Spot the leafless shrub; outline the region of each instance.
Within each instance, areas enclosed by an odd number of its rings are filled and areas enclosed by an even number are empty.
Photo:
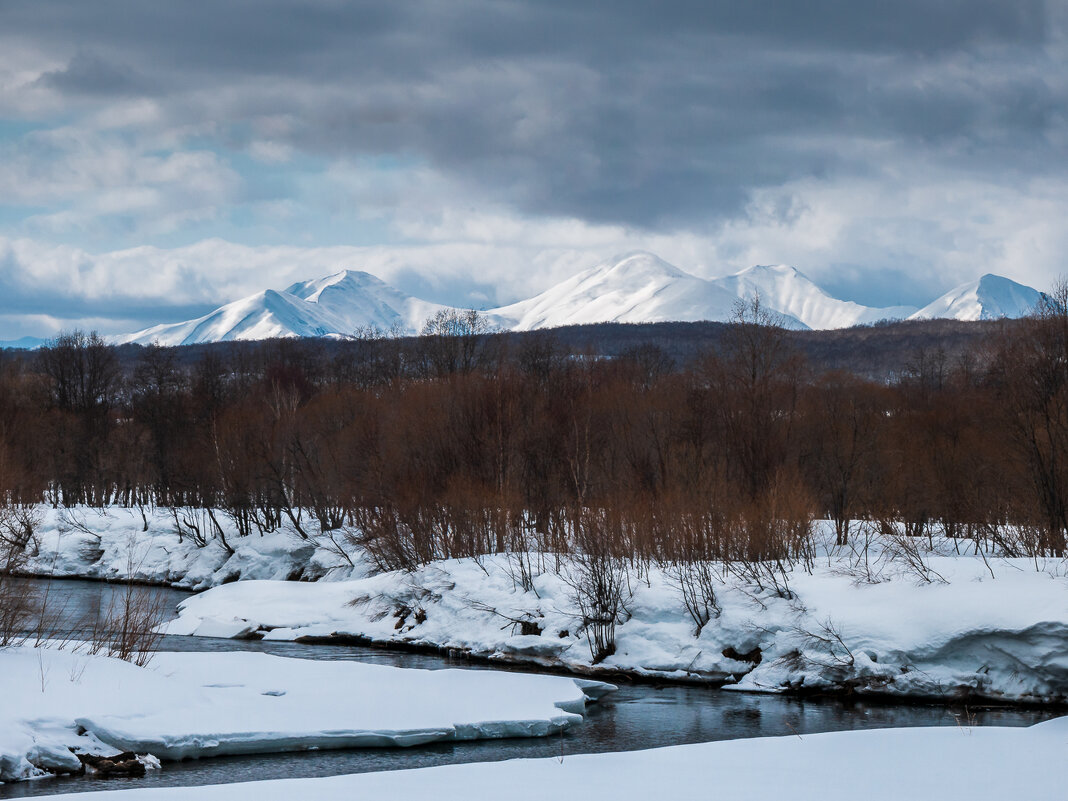
[[[840,549],[845,560],[835,560],[835,572],[853,577],[859,583],[873,584],[882,582],[885,554],[880,545],[879,526],[871,521],[861,521],[852,527],[852,535]]]
[[[363,595],[353,598],[348,605],[352,607],[363,607],[367,609],[371,620],[377,621],[391,614],[398,617],[398,630],[403,626],[408,616],[415,611],[417,619],[420,613],[425,617],[425,609],[442,601],[445,594],[455,589],[455,584],[445,571],[430,568],[417,576],[408,574],[394,592],[386,592],[374,595]]]
[[[910,535],[893,521],[884,519],[880,521],[884,552],[888,561],[903,569],[905,573],[924,583],[949,583],[946,579],[931,566],[930,561],[931,552],[929,540],[921,536]]]
[[[198,508],[183,508],[173,507],[171,511],[176,533],[180,543],[187,537],[199,548],[206,547],[209,541],[213,539],[217,540],[228,553],[233,554],[234,550],[227,540],[225,530],[219,522],[216,510],[209,506]]]
[[[815,559],[813,536],[813,504],[797,476],[788,472],[779,472],[765,493],[754,501],[742,506],[731,522],[731,529],[728,539],[730,550],[730,567],[737,575],[761,589],[770,591],[785,599],[794,598],[790,586],[790,574],[797,566],[811,573]]]
[[[181,509],[176,506],[171,508],[171,512],[174,523],[174,527],[179,543],[183,542],[187,537],[199,548],[207,547],[207,534],[201,530],[203,526],[201,516],[197,514],[195,510]]]
[[[722,580],[714,564],[706,560],[687,562],[678,562],[668,567],[667,574],[680,593],[685,608],[695,624],[695,637],[699,637],[703,629],[714,615],[718,617],[721,611],[716,594],[716,584]]]
[[[26,556],[36,556],[39,552],[39,544],[35,534],[41,522],[41,515],[35,506],[9,505],[0,508],[0,552],[4,557],[4,564],[0,564],[0,569],[11,569],[11,559],[21,559]]]
[[[352,545],[362,548],[370,559],[377,572],[387,572],[401,570],[410,572],[431,561],[439,554],[436,544],[438,538],[438,520],[432,510],[419,507],[402,507],[398,504],[384,503],[378,506],[355,509],[352,513],[356,526],[348,532],[347,539]]]
[[[561,576],[572,590],[572,600],[581,615],[581,626],[587,638],[594,664],[601,662],[615,652],[615,629],[630,616],[627,607],[632,595],[629,577],[629,560],[612,552],[606,546],[616,538],[606,534],[605,529],[613,525],[606,515],[596,510],[584,510],[576,519],[576,537],[581,547],[576,550],[568,560]]]
[[[0,537],[0,648],[20,643],[25,640],[27,630],[32,622],[37,600],[29,582],[17,578],[12,574],[18,571],[25,563],[27,556],[24,544],[15,538]]]
[[[515,588],[525,592],[537,593],[534,582],[536,577],[543,572],[543,560],[544,554],[535,536],[529,536],[527,531],[521,524],[515,524],[510,527],[508,542],[508,551],[505,562],[505,569],[511,579]]]
[[[102,626],[107,655],[121,659],[143,667],[150,662],[162,636],[158,629],[164,621],[165,607],[160,595],[148,587],[127,584],[103,617]]]
[[[466,603],[469,608],[486,613],[506,621],[501,627],[501,631],[510,628],[513,635],[519,634],[524,635],[540,635],[543,630],[541,622],[543,616],[539,611],[522,611],[514,610],[510,612],[502,611],[480,600],[468,599]]]
[[[353,531],[348,527],[342,526],[330,529],[322,528],[319,534],[311,536],[318,547],[340,558],[351,567],[355,566],[352,557],[352,550],[350,546],[355,539]]]
[[[107,609],[93,620],[88,629],[86,639],[89,653],[103,653],[143,667],[150,662],[162,636],[159,630],[165,620],[166,608],[161,596],[150,587],[128,581],[117,594],[113,595]],[[137,575],[142,565],[144,555],[138,556],[136,538],[132,537],[127,543],[126,574],[128,580]]]
[[[61,648],[78,636],[76,630],[64,625],[65,615],[65,605],[56,605],[52,593],[52,579],[48,578],[42,591],[31,591],[32,627],[33,644],[36,648],[47,642]]]
[[[794,633],[803,645],[799,652],[801,659],[810,665],[826,669],[845,671],[851,668],[855,665],[855,655],[846,643],[840,630],[829,618],[819,623],[814,631],[798,626],[794,627]]]
[[[0,648],[21,644],[26,640],[38,605],[38,600],[27,582],[18,580],[5,571],[0,571]]]

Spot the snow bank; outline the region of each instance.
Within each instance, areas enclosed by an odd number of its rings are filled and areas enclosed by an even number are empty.
[[[723,580],[716,589],[721,611],[697,635],[670,577],[655,569],[640,579],[632,576],[627,618],[617,626],[615,653],[595,665],[569,583],[552,571],[539,575],[531,592],[517,590],[507,556],[437,562],[412,573],[392,573],[326,585],[251,581],[222,586],[183,601],[167,633],[208,635],[232,631],[284,640],[341,635],[387,642],[455,649],[484,657],[562,667],[581,672],[622,671],[724,683],[731,689],[770,691],[842,691],[944,699],[979,698],[1024,702],[1064,701],[1068,696],[1068,580],[1036,569],[1033,561],[935,557],[929,563],[947,582],[918,584],[914,576],[900,575],[875,584],[858,583],[833,560],[825,561],[810,575],[798,570],[791,578],[792,599],[785,599],[734,580]]]
[[[658,569],[628,577],[627,613],[617,628],[615,653],[594,665],[571,584],[553,570],[553,556],[529,557],[544,567],[529,593],[516,590],[514,564],[506,556],[436,562],[413,572],[368,576],[367,565],[341,534],[303,539],[288,525],[266,536],[226,534],[232,554],[215,538],[200,548],[188,538],[179,543],[171,513],[120,509],[42,510],[31,572],[102,578],[131,578],[212,591],[186,602],[170,633],[221,637],[260,636],[276,639],[344,635],[384,642],[455,649],[483,657],[561,667],[580,672],[621,671],[721,683],[738,690],[848,692],[943,699],[974,698],[1029,702],[1068,701],[1068,586],[1063,562],[958,555],[952,543],[920,557],[934,582],[922,583],[916,571],[889,560],[877,542],[870,544],[870,562],[861,568],[858,553],[826,547],[812,574],[796,569],[790,576],[791,600],[761,591],[730,574],[715,587],[721,612],[698,635],[671,577]],[[317,579],[314,585],[283,580],[292,578]],[[861,581],[871,567],[876,583]]]
[[[122,798],[131,801],[241,801],[289,801],[294,798],[345,801],[355,798],[423,799],[455,801],[506,796],[513,801],[538,801],[579,796],[588,801],[648,801],[653,798],[690,799],[726,798],[741,801],[785,797],[795,801],[893,801],[936,798],[945,801],[1000,801],[1007,798],[1054,801],[1065,798],[1064,778],[1059,768],[1068,749],[1068,717],[1025,728],[936,728],[890,729],[726,741],[633,752],[471,764],[333,777],[194,787],[77,794],[79,801],[92,801]]]
[[[188,536],[180,541],[173,516],[169,510],[140,510],[115,507],[100,509],[81,507],[53,509],[42,505],[36,509],[40,519],[26,572],[38,575],[103,579],[129,579],[199,590],[238,579],[328,579],[364,575],[358,559],[345,552],[339,543],[326,538],[304,539],[289,524],[267,535],[238,536],[231,523],[221,511],[215,514],[234,553],[229,552],[219,539],[209,538],[202,548]]]
[[[611,685],[552,676],[454,670],[411,670],[353,662],[294,659],[255,653],[158,653],[149,668],[139,668],[118,660],[50,648],[19,647],[0,651],[0,685],[5,691],[0,711],[0,781],[34,777],[63,757],[75,771],[79,764],[69,749],[108,754],[128,750],[168,759],[328,748],[407,746],[442,740],[545,736],[581,721],[586,701],[598,698],[612,689]]]

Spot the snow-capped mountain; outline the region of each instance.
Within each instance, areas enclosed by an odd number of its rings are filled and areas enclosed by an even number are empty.
[[[975,281],[956,287],[912,315],[911,319],[947,318],[968,321],[1021,317],[1031,313],[1042,298],[1042,293],[1030,287],[997,275],[987,274]]]
[[[353,335],[358,329],[372,326],[385,331],[396,329],[408,334],[417,333],[424,321],[443,306],[408,296],[366,272],[343,271],[318,280],[297,283],[283,291],[267,290],[227,304],[204,316],[190,321],[155,326],[116,339],[121,343],[181,345],[234,340],[252,340],[280,337],[333,337]]]
[[[604,262],[572,277],[532,298],[489,311],[513,330],[526,330],[567,325],[606,322],[639,322],[725,320],[730,319],[740,297],[710,281],[687,273],[649,253],[638,252]],[[795,327],[805,327],[788,314],[786,323]]]
[[[750,298],[757,294],[766,305],[784,315],[797,319],[806,327],[813,329],[828,329],[841,328],[888,319],[903,319],[918,311],[915,307],[905,306],[883,307],[870,307],[832,297],[794,267],[783,265],[771,266],[755,266],[711,282],[738,298]]]
[[[887,319],[946,317],[969,320],[1022,316],[1031,311],[1042,295],[1034,289],[992,274],[953,290],[921,310],[905,306],[877,308],[834,298],[798,270],[788,266],[756,266],[722,278],[706,279],[689,274],[649,253],[637,252],[606,261],[566,280],[536,296],[485,312],[491,323],[502,330],[521,330],[603,322],[725,321],[731,319],[741,301],[758,294],[767,309],[777,312],[786,327],[821,329],[840,328]],[[171,345],[281,337],[346,337],[368,327],[408,334],[418,333],[429,316],[449,307],[412,297],[365,272],[347,270],[320,279],[295,283],[283,291],[268,290],[231,302],[196,320],[156,326],[118,338],[114,341]]]
[[[321,279],[293,284],[285,292],[319,308],[325,314],[332,315],[340,324],[335,333],[348,334],[360,328],[371,326],[387,331],[397,327],[405,333],[418,333],[427,319],[446,306],[422,300],[406,294],[387,284],[375,276],[365,272],[346,270]]]

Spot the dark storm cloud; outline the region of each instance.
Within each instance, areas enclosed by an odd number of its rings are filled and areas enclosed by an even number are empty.
[[[127,67],[109,62],[90,52],[78,52],[70,61],[66,68],[44,73],[37,82],[65,93],[91,95],[136,95],[150,92],[154,87],[140,75]]]
[[[221,123],[227,141],[240,146],[258,135],[257,121],[285,116],[290,122],[270,136],[304,152],[329,157],[395,155],[428,164],[490,200],[506,203],[526,213],[570,215],[593,221],[664,227],[714,223],[740,213],[753,190],[811,177],[876,173],[901,152],[975,174],[1017,171],[1023,176],[1063,162],[1064,88],[1059,23],[1044,3],[1031,0],[857,2],[852,0],[714,2],[447,2],[296,2],[246,1],[153,3],[47,1],[0,6],[0,27],[62,55],[69,65],[42,80],[72,97],[139,94],[157,98],[175,125],[198,121]]]

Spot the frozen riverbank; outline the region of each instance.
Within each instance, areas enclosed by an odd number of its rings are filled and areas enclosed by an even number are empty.
[[[0,780],[14,780],[79,769],[80,763],[71,750],[100,754],[132,751],[169,759],[329,748],[408,746],[444,740],[545,736],[581,721],[585,703],[613,689],[608,685],[552,676],[454,670],[411,670],[352,662],[324,662],[251,653],[158,653],[146,669],[104,656],[90,656],[73,649],[20,647],[0,650],[0,684],[5,692],[0,714]]]
[[[27,547],[28,559],[22,570],[30,575],[137,581],[199,590],[242,579],[301,580],[341,579],[366,573],[358,556],[326,537],[307,539],[284,527],[265,535],[239,537],[228,519],[220,513],[216,516],[225,537],[212,536],[206,531],[210,521],[203,513],[178,511],[185,533],[179,536],[174,512],[164,509],[94,508],[82,507],[54,509],[43,505],[34,508],[35,532]],[[200,541],[189,535],[189,521],[204,527],[204,535]]]
[[[782,576],[789,589],[760,587],[728,565],[710,565],[704,597],[690,584],[688,599],[677,570],[649,565],[613,565],[621,587],[617,611],[607,624],[591,623],[590,609],[598,599],[583,596],[581,569],[564,557],[531,554],[433,562],[414,571],[370,575],[362,554],[341,532],[304,539],[286,528],[264,536],[212,538],[201,544],[177,536],[173,513],[130,510],[41,510],[29,571],[39,574],[132,579],[211,590],[186,602],[170,633],[280,639],[351,638],[385,644],[451,650],[493,660],[548,666],[585,674],[620,673],[723,684],[732,689],[800,693],[846,693],[932,700],[1056,704],[1068,702],[1068,581],[1062,560],[1007,558],[993,552],[977,554],[972,541],[918,540],[911,554],[868,534],[855,548],[833,548],[825,525],[817,523],[817,555],[809,571],[798,566]],[[700,630],[687,604],[703,606],[709,617]]]
[[[595,663],[569,583],[552,571],[538,575],[530,592],[517,591],[505,556],[436,563],[411,573],[390,573],[351,581],[324,583],[242,582],[219,587],[186,600],[168,633],[291,639],[348,636],[380,642],[443,647],[493,659],[523,661],[589,673],[622,671],[668,678],[722,682],[732,689],[764,691],[848,692],[944,700],[981,699],[1013,702],[1062,703],[1068,694],[1068,584],[1022,560],[1004,560],[995,565],[995,579],[981,559],[940,557],[931,560],[945,582],[921,584],[903,577],[874,584],[859,584],[831,563],[791,578],[791,600],[727,579],[717,589],[719,611],[697,635],[669,575],[654,570],[630,586],[626,613],[615,628],[614,652]]]
[[[1068,749],[1068,717],[1022,729],[998,728],[940,728],[892,729],[729,741],[634,752],[453,766],[316,779],[297,779],[231,785],[93,793],[69,797],[87,801],[206,801],[245,799],[288,801],[293,798],[340,799],[371,798],[456,800],[506,796],[519,801],[579,795],[591,801],[647,801],[651,798],[704,799],[715,796],[746,801],[769,798],[789,798],[798,801],[851,801],[859,795],[870,801],[935,798],[947,801],[1000,801],[1007,798],[1053,801],[1064,798],[1065,781],[1059,768]]]

